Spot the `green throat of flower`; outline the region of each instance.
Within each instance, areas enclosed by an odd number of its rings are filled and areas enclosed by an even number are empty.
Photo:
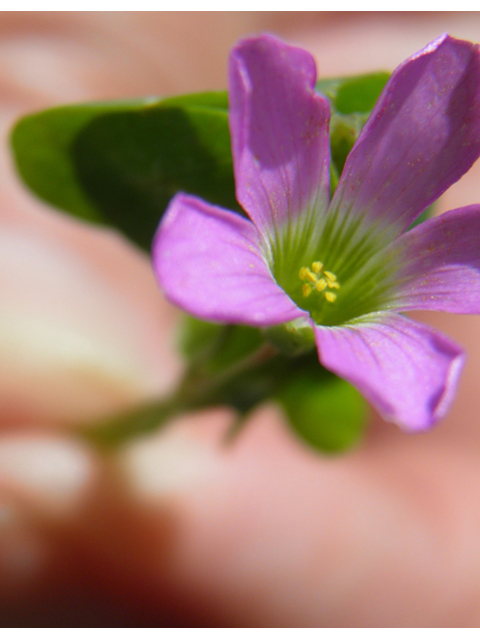
[[[280,242],[276,243],[271,252],[271,270],[277,282],[300,308],[309,312],[313,320],[319,325],[332,326],[351,321],[362,315],[388,308],[394,288],[397,261],[391,254],[387,257],[380,236],[374,233],[347,237],[345,243],[333,242],[334,250],[326,243],[324,234],[313,243],[304,237],[300,240],[300,234],[283,236]]]

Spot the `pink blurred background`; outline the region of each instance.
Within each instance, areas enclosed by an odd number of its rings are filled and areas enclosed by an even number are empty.
[[[392,68],[445,31],[459,38],[480,42],[480,13],[240,12],[225,13],[0,13],[0,183],[0,544],[0,622],[5,626],[477,626],[480,622],[480,391],[480,318],[416,313],[466,347],[468,359],[457,400],[448,417],[431,433],[413,438],[373,416],[367,440],[355,451],[339,458],[320,457],[295,439],[274,404],[257,409],[235,446],[226,449],[219,444],[232,416],[224,408],[177,420],[157,435],[130,443],[115,454],[102,456],[71,433],[71,427],[164,394],[175,384],[183,366],[175,351],[176,312],[164,302],[155,285],[147,258],[116,234],[79,223],[36,200],[18,183],[8,150],[8,129],[24,113],[64,103],[146,95],[162,95],[225,88],[228,50],[243,35],[268,31],[310,50],[317,59],[319,75],[329,76]],[[480,201],[480,168],[478,164],[440,200],[439,212]]]

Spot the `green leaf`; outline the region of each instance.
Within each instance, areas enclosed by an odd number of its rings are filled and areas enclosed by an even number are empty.
[[[173,196],[180,191],[195,194],[212,203],[232,209],[238,209],[234,194],[234,183],[227,112],[203,107],[162,107],[136,112],[109,114],[96,119],[80,132],[72,149],[72,153],[79,181],[90,198],[101,211],[105,220],[117,227],[142,247],[148,249],[162,214]]]
[[[364,432],[367,413],[367,404],[359,392],[345,381],[320,369],[316,374],[312,371],[305,372],[291,381],[279,395],[279,400],[285,411],[292,427],[299,436],[313,447],[324,452],[337,453],[347,450],[358,443]]]
[[[366,121],[366,115],[354,114],[341,116],[333,112],[331,116],[330,127],[330,142],[332,162],[338,176],[341,176],[346,159]]]
[[[235,199],[226,92],[183,96],[162,100],[153,99],[62,107],[24,117],[14,128],[11,139],[18,171],[25,182],[35,193],[52,204],[81,218],[110,225],[120,230],[144,249],[149,249],[155,229],[171,197],[180,190],[198,195],[213,203],[235,210],[241,210]]]
[[[104,113],[127,108],[126,103],[91,104],[54,108],[22,118],[16,125],[11,134],[11,142],[17,169],[24,182],[37,196],[58,207],[87,220],[101,222],[102,216],[89,199],[79,181],[71,152],[72,145],[79,132],[93,120]]]
[[[316,87],[317,91],[325,95],[329,100],[333,109],[340,114],[347,115],[354,113],[369,113],[373,108],[379,96],[390,76],[389,72],[377,72],[364,75],[340,78],[321,79],[317,82]]]
[[[189,360],[196,361],[208,357],[208,355],[220,339],[219,334],[224,331],[225,325],[213,324],[185,314],[182,318],[180,326],[179,341],[180,352]]]
[[[390,75],[386,72],[378,72],[371,74],[344,78],[322,79],[316,85],[316,89],[329,99],[331,110],[330,135],[330,141],[333,170],[332,194],[336,186],[340,175],[344,167],[345,161]]]
[[[217,388],[214,395],[209,398],[205,398],[206,406],[217,404],[227,404],[236,409],[240,414],[244,414],[260,403],[269,399],[277,397],[282,394],[282,390],[300,375],[307,375],[312,371],[316,379],[322,378],[323,373],[330,375],[319,364],[316,352],[308,352],[295,357],[291,357],[280,354],[273,355],[267,346],[259,350],[253,356],[255,363],[251,359],[247,360],[248,366],[230,370],[234,375],[228,376]]]
[[[256,352],[264,342],[264,338],[260,330],[250,326],[213,324],[190,316],[184,315],[180,332],[180,349],[189,361],[196,366],[201,366],[208,374],[217,373],[236,365]]]
[[[410,226],[409,229],[411,229],[417,226],[428,219],[432,217],[434,212],[435,207],[434,203],[428,207],[428,208],[424,210],[422,214],[417,218],[414,221]]]

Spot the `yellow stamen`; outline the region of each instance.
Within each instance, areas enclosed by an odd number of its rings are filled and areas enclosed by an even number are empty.
[[[325,279],[323,278],[322,278],[316,283],[315,287],[316,291],[322,292],[327,286],[327,283]]]
[[[338,289],[340,288],[340,285],[337,283],[339,282],[332,282],[331,280],[327,279],[327,284],[329,288]]]
[[[305,274],[304,279],[308,280],[313,283],[316,283],[317,281],[317,276],[313,273],[307,268]]]
[[[329,279],[333,281],[336,281],[337,279],[336,275],[329,271],[324,271],[325,276]]]
[[[306,275],[308,272],[308,268],[306,267],[302,267],[299,272],[299,277],[301,280],[305,280],[306,279]]]
[[[340,285],[337,280],[336,275],[332,272],[324,270],[324,266],[322,262],[316,261],[311,264],[311,269],[307,267],[301,267],[299,271],[299,277],[304,283],[302,286],[302,293],[304,297],[308,297],[314,290],[318,292],[323,292],[327,289],[339,289]],[[335,301],[337,297],[335,293],[328,291],[324,294],[326,300],[331,303]]]

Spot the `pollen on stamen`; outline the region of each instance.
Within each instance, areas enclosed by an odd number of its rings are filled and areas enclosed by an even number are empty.
[[[306,279],[306,275],[308,272],[308,268],[306,267],[301,267],[299,273],[299,277],[301,280],[305,280]]]
[[[325,270],[323,263],[319,261],[316,261],[311,264],[311,269],[305,266],[300,268],[299,273],[299,277],[304,283],[302,286],[302,292],[304,297],[308,297],[313,291],[320,292],[324,292],[325,299],[332,304],[337,298],[337,294],[330,291],[325,291],[325,289],[339,289],[340,285],[337,280],[337,276],[332,272]]]
[[[334,273],[325,270],[324,273],[324,274],[328,279],[332,281],[336,281],[337,279],[336,275]]]

